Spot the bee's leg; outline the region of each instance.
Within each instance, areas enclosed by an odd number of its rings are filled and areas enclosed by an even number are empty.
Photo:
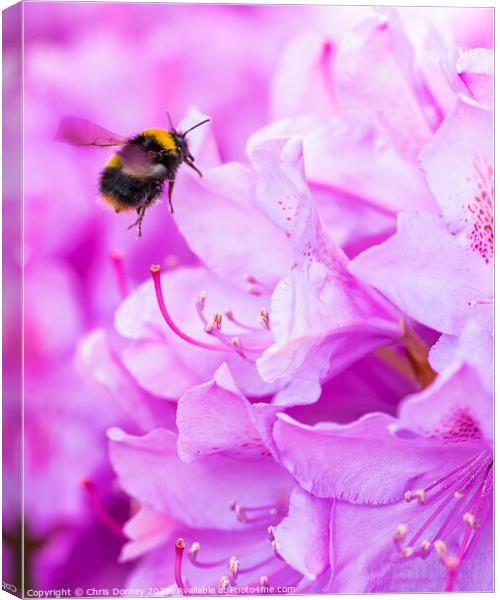
[[[174,212],[172,200],[172,195],[174,187],[175,181],[175,179],[170,179],[168,185],[168,196],[169,208],[172,215]]]
[[[184,160],[185,163],[198,173],[200,177],[203,177],[202,172],[196,167],[192,161],[186,158]]]
[[[138,237],[142,237],[142,221],[146,212],[147,204],[145,203],[143,204],[137,208],[137,212],[138,216],[137,220],[128,227],[128,229],[132,229],[133,227],[137,226],[138,230]]]

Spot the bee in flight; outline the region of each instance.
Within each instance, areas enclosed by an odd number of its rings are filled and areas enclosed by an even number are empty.
[[[135,210],[138,218],[128,229],[137,226],[139,238],[142,232],[141,225],[146,211],[161,195],[165,181],[168,181],[168,199],[170,211],[173,214],[172,196],[177,169],[184,162],[202,176],[201,172],[194,164],[194,158],[190,152],[186,138],[186,134],[203,124],[207,123],[210,119],[205,119],[184,132],[177,131],[173,126],[170,117],[167,112],[171,130],[148,129],[130,138],[115,134],[85,119],[74,117],[64,117],[59,124],[55,139],[75,146],[122,147],[108,161],[100,175],[99,182],[99,190],[103,200],[117,212]]]

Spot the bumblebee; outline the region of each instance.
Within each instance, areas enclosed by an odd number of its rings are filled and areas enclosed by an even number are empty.
[[[70,117],[63,118],[54,139],[73,145],[105,147],[121,146],[120,150],[111,157],[99,177],[99,191],[103,200],[117,212],[136,210],[138,219],[128,227],[137,227],[139,238],[142,233],[142,222],[148,207],[155,203],[163,192],[164,184],[168,181],[168,199],[170,212],[173,213],[172,197],[177,169],[184,162],[201,176],[203,175],[194,163],[194,158],[190,152],[186,138],[187,133],[209,121],[205,119],[184,132],[177,131],[173,126],[170,117],[167,112],[171,130],[147,129],[131,138],[127,138],[111,132],[85,119]]]

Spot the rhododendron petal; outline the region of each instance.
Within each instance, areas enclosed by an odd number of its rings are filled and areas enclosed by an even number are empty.
[[[315,497],[305,492],[300,488],[295,488],[291,495],[288,516],[276,527],[275,536],[279,553],[287,562],[310,579],[315,579],[329,567],[329,549],[331,501]]]
[[[120,554],[119,561],[124,562],[135,559],[162,544],[170,537],[177,526],[176,522],[160,513],[149,507],[141,507],[138,511],[124,526],[124,533],[131,539],[123,547]]]
[[[238,389],[225,362],[215,373],[212,381],[192,388],[179,398],[177,413],[177,424],[179,435],[177,447],[181,459],[187,461],[193,460],[198,456],[221,452],[240,458],[256,458],[270,455],[269,451],[263,441],[251,416],[252,406]],[[277,409],[267,408],[275,413]]]
[[[456,49],[450,52],[447,57],[443,61],[444,70],[448,78],[449,83],[455,92],[464,94],[469,96],[481,104],[491,107],[493,100],[493,75],[494,71],[493,54],[492,50],[481,48],[476,48],[471,50],[463,51]]]
[[[116,428],[109,430],[111,460],[123,489],[146,505],[170,515],[188,525],[204,528],[231,529],[240,529],[245,526],[237,520],[235,514],[230,509],[230,502],[235,499],[243,505],[258,506],[277,502],[288,495],[291,484],[291,480],[273,460],[246,460],[244,470],[238,460],[220,455],[212,455],[187,463],[181,462],[177,456],[176,436],[168,430],[156,429],[142,437],[129,435]],[[257,481],[261,482],[258,488],[248,483]]]
[[[416,320],[441,332],[457,334],[474,313],[470,303],[487,298],[492,284],[490,271],[478,255],[469,251],[459,239],[450,235],[442,219],[432,214],[402,214],[398,218],[398,230],[395,236],[378,246],[369,249],[354,259],[350,266],[351,272],[378,289],[403,311]]]
[[[423,149],[421,155],[421,161],[430,188],[439,204],[452,233],[464,231],[473,249],[485,259],[491,259],[493,247],[493,190],[492,159],[493,145],[492,112],[462,95],[458,99],[455,109],[448,115],[440,129]]]
[[[177,202],[175,216],[178,227],[193,251],[216,273],[242,287],[246,286],[245,276],[250,273],[266,284],[273,285],[284,270],[288,269],[291,263],[291,256],[285,236],[260,212],[255,204],[254,191],[254,178],[247,167],[238,163],[228,163],[219,167],[203,169],[203,178],[185,176],[176,191]],[[273,247],[273,260],[269,261],[268,255],[262,249]]]
[[[491,392],[493,388],[493,375],[494,363],[493,359],[494,343],[493,335],[494,327],[494,315],[490,305],[483,306],[479,305],[473,309],[478,312],[466,324],[458,336],[442,335],[430,351],[429,360],[433,368],[440,372],[455,361],[465,361],[474,366],[481,379],[482,386]]]
[[[108,337],[104,331],[98,329],[88,334],[81,339],[78,345],[75,362],[79,373],[83,378],[97,385],[109,395],[111,399],[122,411],[136,422],[142,431],[148,431],[155,427],[164,426],[173,429],[175,422],[175,415],[172,407],[165,406],[164,402],[145,394],[138,386],[113,352]]]
[[[427,188],[423,177],[416,165],[403,160],[394,150],[389,141],[371,125],[348,124],[343,121],[331,122],[331,126],[325,126],[305,138],[304,143],[304,157],[306,177],[309,181],[327,186],[353,196],[384,211],[396,212],[410,208],[417,209],[436,210],[436,205]]]
[[[453,439],[464,442],[482,439],[492,441],[492,408],[491,395],[484,390],[475,369],[466,364],[456,364],[449,368],[432,384],[423,391],[407,398],[400,407],[400,418],[401,426],[417,431],[425,436],[438,436],[448,439]]]
[[[397,551],[393,539],[396,528],[400,523],[411,523],[415,516],[415,506],[404,503],[371,507],[335,501],[332,513],[332,554],[335,560],[333,577],[328,589],[332,593],[385,593],[405,591],[406,592],[442,592],[446,581],[446,571],[435,553],[431,553],[425,560],[418,558],[403,559]],[[487,591],[492,589],[492,570],[491,566],[492,536],[488,534],[488,528],[492,526],[487,521],[483,535],[479,535],[473,552],[461,568],[457,580],[456,591]]]
[[[280,120],[257,131],[248,141],[247,150],[250,154],[267,140],[283,138],[300,137],[303,141],[303,156],[305,176],[308,182],[330,187],[337,192],[348,194],[353,202],[357,200],[368,203],[390,212],[402,210],[409,207],[432,210],[437,208],[418,166],[402,159],[392,146],[389,139],[379,130],[371,124],[351,122],[338,118],[322,118],[315,116],[307,116]]]
[[[396,422],[394,418],[380,413],[369,413],[352,423],[344,425],[325,423],[311,427],[303,425],[284,415],[279,417],[274,427],[274,437],[283,462],[305,490],[319,497],[333,497],[355,503],[378,504],[402,500],[406,490],[416,487],[430,471],[458,465],[473,455],[474,450],[446,446],[438,443],[434,444],[424,439],[401,439],[390,433],[389,427]]]
[[[277,342],[257,361],[259,372],[264,379],[271,381],[292,373],[298,378],[308,380],[320,379],[344,369],[365,354],[401,335],[396,320],[390,321],[390,313],[383,302],[379,302],[359,283],[345,271],[340,270],[334,275],[322,264],[314,262],[293,270],[276,288],[271,305],[271,327]]]
[[[345,113],[351,117],[369,123],[375,122],[386,131],[402,156],[408,159],[414,159],[425,141],[430,137],[431,132],[415,95],[414,83],[410,76],[412,68],[412,59],[407,48],[400,52],[402,41],[397,38],[390,22],[384,17],[371,17],[355,25],[342,41],[338,50],[336,66],[336,86],[338,102]]]
[[[258,361],[259,372],[264,379],[270,381],[293,374],[302,379],[313,381],[326,376],[329,371],[331,358],[333,371],[340,370],[373,348],[398,335],[398,326],[390,308],[384,301],[349,274],[347,270],[348,261],[344,253],[324,232],[312,203],[312,198],[304,180],[302,144],[299,138],[280,138],[267,140],[252,148],[250,154],[260,176],[257,192],[260,205],[280,227],[284,229],[292,242],[296,259],[296,266],[277,286],[273,295],[271,309],[271,327],[276,342]],[[352,343],[352,335],[359,335],[359,344]]]
[[[164,341],[153,340],[133,341],[123,349],[122,358],[124,364],[137,381],[140,386],[151,393],[161,397],[175,399],[197,382],[197,378],[193,373]]]
[[[284,51],[277,69],[271,88],[271,111],[272,121],[285,117],[308,115],[333,115],[336,111],[336,104],[334,94],[334,72],[335,46],[332,40],[314,33],[306,33],[293,40]]]
[[[307,244],[316,246],[321,236],[319,223],[312,207],[312,199],[304,176],[303,148],[302,139],[295,137],[285,137],[266,140],[258,145],[250,147],[249,152],[252,163],[258,174],[256,192],[256,198],[258,206],[288,237],[296,259],[302,255]]]

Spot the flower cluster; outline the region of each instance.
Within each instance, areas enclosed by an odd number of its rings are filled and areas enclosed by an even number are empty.
[[[235,152],[235,137],[223,130],[224,108],[191,109],[179,125],[181,131],[209,116],[211,123],[190,133],[190,149],[204,177],[180,168],[176,183],[174,220],[179,252],[164,252],[161,243],[111,257],[121,296],[112,323],[95,319],[87,329],[76,311],[65,332],[79,338],[75,361],[79,375],[91,386],[93,401],[83,419],[98,421],[93,404],[107,405],[94,432],[107,430],[109,458],[123,502],[133,508],[123,528],[99,496],[93,480],[83,482],[99,521],[121,537],[120,563],[132,563],[124,588],[163,590],[166,594],[319,593],[490,591],[493,586],[493,423],[493,53],[486,48],[458,49],[446,24],[423,13],[383,9],[362,15],[338,35],[299,33],[293,19],[283,25],[291,34],[278,59],[268,90],[270,118],[238,126],[237,134],[248,136],[244,153]],[[160,234],[167,218],[164,205],[145,217],[142,244],[148,244],[148,227]],[[70,277],[50,267],[55,286],[73,286]],[[105,300],[94,298],[97,313],[106,314]],[[90,452],[83,463],[91,471],[97,461]],[[52,342],[64,348],[65,336]],[[47,415],[48,428],[58,425]]]

